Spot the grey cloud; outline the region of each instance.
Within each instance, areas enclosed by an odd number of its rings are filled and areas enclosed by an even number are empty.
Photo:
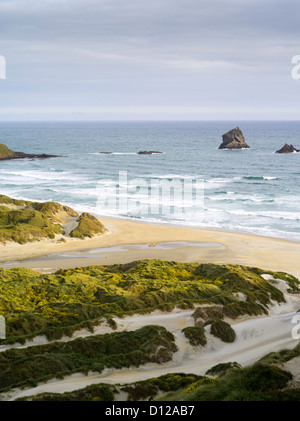
[[[300,7],[297,2],[290,0],[251,0],[214,0],[210,1],[188,0],[126,0],[75,0],[45,1],[35,0],[29,1],[17,0],[0,3],[0,16],[1,30],[3,34],[13,35],[17,38],[25,36],[29,39],[39,36],[40,40],[96,40],[125,38],[126,39],[140,37],[151,40],[159,39],[169,41],[192,40],[196,35],[201,36],[209,34],[226,37],[236,35],[251,37],[263,34],[277,35],[282,31],[290,33],[299,32],[297,18]]]
[[[215,101],[237,103],[245,98],[253,104],[256,98],[262,104],[275,103],[284,90],[292,91],[289,78],[290,59],[295,54],[300,54],[298,43],[300,30],[297,20],[300,10],[300,3],[295,0],[135,0],[8,0],[0,2],[0,54],[7,56],[8,68],[8,82],[0,86],[5,93],[0,100],[0,105],[5,106],[3,98],[11,104],[18,102],[23,104],[30,103],[26,93],[31,92],[30,104],[55,104],[56,99],[63,104],[81,102],[99,105],[127,104],[172,104],[201,105]],[[233,98],[229,96],[234,87],[236,91]]]

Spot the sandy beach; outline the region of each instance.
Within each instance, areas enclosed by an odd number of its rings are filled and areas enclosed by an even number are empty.
[[[300,277],[300,263],[299,259],[300,243],[281,239],[221,231],[208,230],[166,225],[159,225],[123,220],[99,218],[109,231],[103,235],[86,240],[69,239],[64,243],[60,243],[54,240],[46,240],[24,245],[12,244],[0,245],[0,261],[2,267],[24,266],[46,272],[52,272],[60,268],[64,268],[102,264],[124,263],[145,258],[157,258],[167,260],[186,262],[211,262],[223,264],[230,263],[257,266],[267,270],[282,271],[288,272],[296,276]],[[167,247],[161,247],[162,242]],[[168,248],[166,243],[170,243]]]
[[[280,239],[227,232],[142,223],[100,218],[108,230],[104,235],[90,239],[82,240],[68,239],[64,244],[53,241],[44,241],[23,245],[11,244],[0,247],[0,267],[10,268],[18,266],[23,266],[49,273],[61,268],[102,264],[123,263],[146,258],[155,258],[185,262],[204,262],[240,264],[259,267],[268,270],[287,272],[300,277],[300,243]],[[240,318],[232,323],[237,335],[237,340],[232,344],[223,345],[220,340],[208,335],[209,340],[205,351],[199,351],[189,345],[181,332],[182,327],[193,325],[192,311],[176,310],[170,313],[156,312],[144,316],[138,315],[117,321],[118,331],[133,330],[148,324],[159,324],[170,330],[175,336],[179,351],[174,356],[173,361],[167,364],[159,365],[148,364],[138,369],[134,368],[119,370],[105,370],[102,374],[90,373],[86,376],[79,373],[60,380],[53,380],[23,391],[13,390],[2,397],[4,400],[46,392],[62,392],[74,390],[95,383],[125,383],[149,378],[172,372],[181,372],[203,374],[217,362],[236,361],[243,365],[251,364],[269,352],[287,348],[293,348],[297,342],[291,337],[292,318],[300,307],[300,296],[288,295],[285,283],[281,281],[277,286],[282,288],[288,301],[284,305],[271,307],[269,316]],[[38,337],[24,345],[3,346],[0,351],[10,348],[37,345],[48,342],[46,338]],[[112,330],[108,326],[98,325],[93,334],[107,333]],[[73,338],[89,336],[90,332],[83,330],[74,333]]]
[[[215,1],[160,1],[37,1],[0,1],[0,91],[2,95],[0,119],[0,401],[91,401],[103,403],[103,415],[141,417],[148,412],[134,402],[149,402],[150,415],[202,415],[203,402],[300,401],[300,128],[299,101],[296,89],[300,87],[300,49],[298,45],[300,2],[289,0],[285,2]]]

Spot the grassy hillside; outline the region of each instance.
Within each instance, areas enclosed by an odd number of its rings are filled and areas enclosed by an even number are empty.
[[[243,314],[267,314],[271,304],[285,302],[283,294],[276,286],[276,280],[266,280],[260,275],[267,273],[285,282],[292,293],[299,293],[299,281],[287,273],[275,273],[245,266],[169,262],[158,260],[144,260],[120,265],[98,266],[61,270],[48,276],[23,267],[0,271],[0,313],[6,317],[7,327],[7,340],[1,340],[0,344],[22,342],[39,334],[44,334],[50,339],[59,339],[64,334],[71,335],[77,329],[85,327],[93,331],[93,326],[107,320],[111,327],[111,333],[23,348],[13,348],[0,353],[0,391],[9,390],[14,387],[34,386],[41,382],[79,372],[86,374],[90,371],[102,372],[104,368],[138,367],[149,362],[162,363],[170,361],[177,350],[174,335],[161,326],[146,326],[135,331],[114,332],[115,322],[112,317],[148,312],[158,309],[169,311],[176,307],[193,309],[195,326],[183,329],[186,339],[194,346],[206,346],[205,325],[211,324],[211,333],[227,343],[235,340],[235,333],[227,320]],[[236,363],[219,365],[206,374],[216,378],[191,375],[178,375],[172,374],[159,378],[122,386],[95,385],[78,391],[65,394],[48,394],[35,398],[39,400],[113,400],[118,392],[127,392],[129,400],[156,398],[158,393],[167,392],[163,400],[197,401],[244,400],[300,400],[300,391],[289,386],[292,375],[278,365],[300,354],[300,345],[293,350],[270,354],[258,363],[250,367],[242,368]],[[195,303],[202,305],[194,309]],[[222,319],[226,316],[226,323]]]
[[[300,356],[300,343],[292,350],[284,350],[277,353],[272,353],[263,358],[252,366],[242,368],[236,363],[219,364],[215,369],[209,370],[208,375],[217,375],[213,382],[205,383],[198,381],[194,383],[190,386],[177,392],[172,392],[162,397],[163,401],[300,401],[300,387],[294,385],[289,382],[293,379],[293,375],[282,366],[280,364],[290,360],[295,357]]]
[[[156,260],[143,260],[121,265],[97,266],[60,270],[54,274],[41,274],[30,269],[18,268],[0,271],[0,314],[6,317],[7,329],[7,337],[6,341],[0,339],[0,343],[24,342],[26,338],[31,338],[39,334],[44,334],[50,339],[56,339],[65,334],[70,336],[76,330],[83,327],[93,330],[93,326],[105,318],[114,326],[114,322],[111,318],[115,315],[120,316],[153,311],[157,309],[169,311],[176,306],[183,308],[193,308],[194,303],[202,304],[201,308],[194,311],[195,326],[212,325],[213,333],[225,340],[230,341],[234,340],[234,333],[226,323],[221,323],[224,316],[234,319],[242,314],[259,315],[268,313],[268,309],[272,302],[283,303],[285,299],[281,291],[270,281],[265,280],[260,274],[267,273],[284,280],[292,291],[299,292],[299,281],[293,276],[283,273],[274,273],[255,268],[236,265],[213,265],[194,263],[181,263]],[[201,328],[196,332],[184,332],[190,338],[201,341]],[[205,304],[214,304],[208,308]],[[244,296],[240,300],[240,292]]]
[[[291,373],[279,365],[300,355],[300,343],[292,350],[284,350],[277,353],[271,353],[253,365],[244,368],[234,362],[219,364],[207,372],[205,376],[200,376],[180,373],[168,374],[160,377],[125,385],[117,385],[95,384],[73,392],[61,393],[47,393],[23,398],[19,400],[48,401],[114,401],[120,392],[128,392],[128,400],[156,400],[168,402],[173,401],[189,402],[206,401],[300,401],[300,388],[292,383],[293,377]],[[158,392],[162,396],[158,399]],[[206,377],[211,375],[215,377]]]
[[[14,242],[21,244],[46,239],[53,239],[58,235],[65,235],[64,224],[66,220],[73,218],[78,224],[76,228],[70,233],[70,237],[79,238],[92,237],[97,234],[105,233],[105,228],[98,220],[98,219],[87,213],[80,215],[72,209],[55,202],[48,202],[42,203],[19,200],[12,199],[4,195],[0,195],[0,243]]]
[[[44,381],[54,377],[59,378],[73,373],[82,372],[86,374],[90,371],[102,372],[105,367],[112,368],[120,368],[133,366],[137,367],[150,362],[157,363],[169,362],[177,348],[174,341],[174,336],[164,328],[159,326],[146,326],[136,331],[106,334],[77,339],[66,343],[62,342],[57,342],[45,345],[30,347],[22,349],[11,349],[0,353],[0,391],[17,386],[33,385],[42,380]]]
[[[7,158],[12,157],[14,156],[14,152],[7,147],[6,145],[2,144],[0,144],[0,159],[4,159]]]

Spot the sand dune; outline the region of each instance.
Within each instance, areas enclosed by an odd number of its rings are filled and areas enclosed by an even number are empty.
[[[192,310],[187,311],[175,310],[169,313],[158,311],[145,315],[136,315],[116,320],[118,324],[117,331],[134,330],[149,324],[158,324],[163,326],[174,334],[178,348],[172,361],[166,364],[147,364],[142,367],[118,370],[112,369],[106,369],[101,373],[90,373],[86,376],[79,373],[68,376],[61,380],[53,379],[46,383],[22,391],[18,390],[11,391],[7,396],[12,400],[22,397],[34,395],[46,392],[61,393],[85,387],[91,384],[100,383],[112,384],[117,383],[123,384],[159,376],[169,373],[183,372],[204,375],[209,368],[221,362],[235,361],[242,365],[249,365],[270,352],[286,348],[292,349],[298,342],[292,338],[292,318],[300,307],[300,296],[285,294],[287,300],[286,304],[273,306],[270,310],[270,315],[261,317],[241,317],[234,322],[230,322],[236,333],[236,339],[233,343],[227,344],[210,334],[208,325],[206,329],[207,345],[203,347],[193,347],[189,344],[181,331],[184,327],[193,325]],[[108,328],[99,326],[94,334],[106,333]],[[91,333],[82,331],[79,336],[85,336]]]
[[[2,267],[26,266],[45,272],[52,272],[60,268],[101,264],[123,263],[146,258],[156,258],[186,262],[207,262],[240,264],[260,267],[268,270],[288,272],[300,278],[300,243],[285,240],[219,231],[167,226],[105,219],[100,219],[109,230],[106,234],[89,240],[71,240],[66,243],[58,244],[53,241],[47,241],[21,246],[11,244],[0,248]],[[221,362],[236,361],[243,365],[251,364],[267,353],[285,348],[293,348],[297,342],[292,337],[291,332],[293,327],[292,318],[300,307],[300,297],[296,295],[288,295],[284,281],[278,281],[276,287],[281,288],[287,299],[286,304],[273,306],[268,316],[252,318],[248,317],[241,318],[231,323],[236,333],[236,341],[231,344],[225,344],[207,332],[208,343],[205,348],[190,346],[181,332],[182,328],[193,325],[192,311],[175,310],[169,314],[157,311],[147,315],[138,315],[117,320],[119,330],[134,330],[149,324],[157,324],[165,327],[175,335],[177,345],[179,349],[172,361],[167,364],[148,364],[139,368],[116,370],[107,369],[102,373],[91,373],[87,376],[78,373],[60,380],[55,379],[41,385],[21,391],[16,390],[9,393],[10,399],[46,392],[62,392],[75,390],[94,383],[127,383],[162,375],[171,372],[179,372],[203,374],[211,367]],[[105,325],[99,325],[93,334],[107,333],[110,328]],[[74,337],[91,335],[83,330],[75,333]],[[45,343],[45,338],[36,338],[34,344]],[[161,243],[177,243],[172,247],[162,247]],[[112,247],[118,247],[113,250],[107,250]]]

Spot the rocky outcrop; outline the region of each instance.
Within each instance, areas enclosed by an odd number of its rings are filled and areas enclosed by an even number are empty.
[[[164,152],[154,151],[141,151],[137,153],[140,155],[149,154],[161,154]]]
[[[292,145],[285,144],[280,150],[276,151],[276,153],[289,153],[300,152],[300,150],[297,149]]]
[[[15,152],[10,149],[5,145],[4,144],[0,144],[0,160],[24,159],[40,159],[55,158],[61,156],[59,155],[38,154],[27,154],[23,152]]]
[[[14,152],[7,147],[6,145],[2,144],[0,144],[0,159],[8,159],[13,157],[14,156]]]
[[[231,130],[222,136],[223,141],[219,148],[220,149],[239,149],[250,148],[248,144],[246,142],[242,132],[240,128],[236,126],[236,128]]]

